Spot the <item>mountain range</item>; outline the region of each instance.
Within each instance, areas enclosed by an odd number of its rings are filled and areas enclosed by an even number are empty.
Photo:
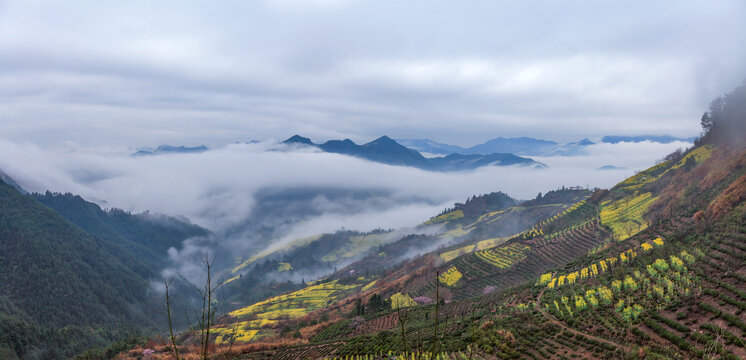
[[[358,145],[349,139],[328,141],[322,144],[315,144],[308,138],[299,135],[295,135],[282,142],[283,144],[295,146],[313,147],[329,153],[334,153],[357,157],[376,162],[392,165],[408,166],[433,171],[457,171],[470,170],[485,166],[504,166],[517,165],[539,167],[546,166],[529,158],[521,157],[513,154],[495,152],[484,154],[470,154],[464,155],[455,153],[442,157],[427,158],[417,151],[404,146],[386,135],[362,145]]]
[[[200,153],[209,150],[209,148],[203,145],[191,147],[183,146],[161,145],[152,150],[142,149],[130,155],[132,156],[145,156],[161,154],[178,153]]]
[[[610,143],[615,144],[621,142],[631,142],[636,143],[646,141],[662,143],[669,143],[677,141],[683,142],[687,142],[691,143],[695,141],[697,137],[692,137],[684,138],[676,137],[665,135],[640,135],[636,136],[604,136],[600,142],[606,143]]]
[[[403,145],[421,152],[436,155],[446,155],[455,153],[467,155],[498,153],[510,153],[522,156],[545,156],[564,155],[568,156],[582,154],[584,147],[595,144],[587,138],[580,141],[565,144],[561,144],[556,142],[528,137],[523,137],[509,138],[499,137],[487,141],[481,144],[466,148],[454,145],[446,144],[427,139],[403,139],[397,140]]]
[[[408,166],[431,171],[460,171],[471,170],[485,166],[504,166],[517,165],[541,167],[545,165],[527,157],[532,156],[573,156],[586,154],[586,147],[596,144],[587,138],[575,142],[563,143],[529,137],[516,137],[512,138],[498,137],[477,145],[466,147],[437,142],[429,139],[403,139],[395,140],[387,136],[383,136],[366,144],[359,145],[349,139],[339,140],[331,140],[321,144],[315,144],[311,139],[298,135],[294,135],[281,143],[288,145],[313,147],[326,152],[357,157],[376,162],[399,166]],[[669,143],[674,141],[693,142],[695,138],[680,138],[664,135],[641,135],[637,136],[604,136],[600,142],[614,144],[622,142],[639,142],[648,141],[662,143]],[[135,157],[168,154],[200,153],[210,150],[205,145],[191,147],[185,146],[160,145],[153,149],[142,149],[130,155]]]
[[[517,137],[509,138],[499,137],[471,147],[465,147],[437,142],[429,139],[397,139],[400,144],[423,153],[435,155],[447,155],[455,153],[467,155],[475,154],[504,153],[510,153],[522,156],[571,156],[584,154],[587,146],[594,145],[594,142],[586,138],[576,142],[562,143],[529,137]],[[629,142],[636,143],[646,141],[661,143],[670,143],[676,141],[693,143],[696,137],[682,138],[665,135],[641,135],[637,136],[604,136],[599,143],[616,144],[622,142]]]

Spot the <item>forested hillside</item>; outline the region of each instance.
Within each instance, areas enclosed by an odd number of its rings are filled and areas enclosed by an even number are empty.
[[[157,270],[163,267],[164,256],[170,247],[180,248],[184,239],[192,237],[209,235],[206,230],[191,224],[187,221],[150,213],[132,214],[119,209],[103,210],[96,204],[86,201],[82,197],[68,193],[62,194],[46,192],[45,194],[31,194],[37,201],[53,209],[67,220],[76,225],[89,234],[102,240],[120,245],[130,251],[141,260]]]
[[[0,343],[2,358],[56,359],[70,357],[94,346],[106,346],[109,342],[162,325],[161,296],[152,290],[150,281],[159,278],[159,273],[166,260],[165,246],[179,246],[180,241],[188,237],[206,234],[205,230],[173,219],[152,220],[118,211],[105,213],[95,205],[69,195],[24,195],[4,182],[0,182],[0,295]],[[59,211],[46,206],[35,199],[47,202]]]

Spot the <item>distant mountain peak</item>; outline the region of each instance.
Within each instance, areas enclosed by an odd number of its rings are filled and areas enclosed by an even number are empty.
[[[532,165],[543,165],[531,159],[505,153],[475,154],[468,156],[456,154],[451,156],[436,158],[426,158],[418,151],[402,144],[388,136],[384,135],[361,146],[349,139],[339,140],[330,140],[316,146],[324,152],[348,155],[390,165],[409,166],[426,170],[439,171],[457,171],[470,170],[485,166]],[[295,135],[283,143],[294,143],[313,144],[310,139]],[[426,140],[403,140],[407,143],[419,143]]]
[[[184,145],[178,146],[174,146],[165,144],[167,145],[161,145],[156,148],[155,152],[201,152],[206,151],[209,149],[203,145],[192,147],[182,146]]]
[[[296,144],[314,145],[310,138],[306,138],[297,134],[282,142],[285,144]]]
[[[397,142],[391,138],[385,135],[382,136],[372,142],[379,142],[394,143],[398,144],[398,142]]]
[[[362,146],[382,146],[394,148],[396,147],[407,148],[396,141],[389,137],[384,135]]]
[[[626,167],[622,167],[611,165],[605,165],[595,169],[598,170],[624,170],[628,169]]]
[[[182,146],[176,146],[166,144],[157,146],[154,150],[150,150],[142,149],[130,155],[133,156],[146,156],[167,153],[199,153],[204,152],[209,150],[208,146],[202,145],[192,147]]]
[[[585,138],[581,140],[575,143],[575,144],[583,146],[594,145],[595,143],[587,138]]]

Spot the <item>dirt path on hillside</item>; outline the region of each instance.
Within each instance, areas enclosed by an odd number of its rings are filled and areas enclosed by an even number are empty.
[[[601,342],[611,345],[623,350],[626,353],[630,353],[630,348],[617,343],[613,341],[602,338],[573,329],[565,325],[564,322],[560,321],[550,314],[544,310],[541,306],[541,300],[546,289],[545,287],[538,295],[537,300],[535,304],[535,308],[552,323],[558,325],[564,330],[577,335],[578,334],[592,339]]]

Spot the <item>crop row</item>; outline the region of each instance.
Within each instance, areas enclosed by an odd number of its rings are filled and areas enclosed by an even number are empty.
[[[579,201],[581,202],[576,203],[559,213],[549,218],[543,220],[534,225],[531,229],[521,234],[521,238],[525,240],[550,234],[559,228],[565,229],[569,228],[577,223],[595,216],[595,206],[589,203],[585,200]]]
[[[506,246],[485,250],[478,251],[474,254],[480,259],[501,269],[508,268],[526,257],[525,251],[530,247],[516,243],[514,243]]]
[[[536,283],[539,286],[546,286],[551,289],[565,285],[572,285],[578,280],[582,280],[588,278],[597,276],[604,273],[618,263],[625,264],[638,255],[632,248],[620,253],[618,257],[607,258],[591,265],[565,275],[560,275],[556,277],[551,273],[546,273],[540,276]],[[645,252],[650,250],[654,247],[649,243],[642,243],[641,247]],[[657,246],[663,246],[664,242],[662,238],[657,238],[652,242]],[[687,252],[687,256],[692,257]]]
[[[665,259],[657,259],[648,266],[648,275],[636,269],[629,275],[611,281],[610,286],[602,285],[587,290],[583,293],[566,296],[554,297],[543,304],[546,309],[562,317],[572,317],[575,312],[596,308],[600,306],[610,307],[612,304],[621,317],[627,321],[636,321],[644,307],[638,303],[646,299],[652,304],[667,304],[680,297],[693,297],[694,280],[683,263],[679,266],[668,265],[677,262],[681,257],[693,262],[694,258],[683,250],[680,256],[672,255],[667,262]],[[636,302],[629,301],[632,299],[636,300]]]
[[[647,192],[636,196],[630,196],[614,201],[608,201],[601,204],[600,216],[602,225],[607,226],[612,229],[615,239],[620,241],[624,240],[641,231],[647,228],[647,224],[643,217],[648,208],[657,198],[653,197],[651,193]]]
[[[597,232],[601,231],[594,222],[562,235],[550,242],[542,242],[534,244],[525,254],[525,258],[506,269],[501,269],[478,258],[473,254],[462,257],[454,263],[463,274],[462,284],[453,290],[453,299],[461,299],[467,297],[508,288],[522,283],[553,267],[563,266],[568,262],[576,258],[579,253],[587,252],[601,243],[604,237]]]

